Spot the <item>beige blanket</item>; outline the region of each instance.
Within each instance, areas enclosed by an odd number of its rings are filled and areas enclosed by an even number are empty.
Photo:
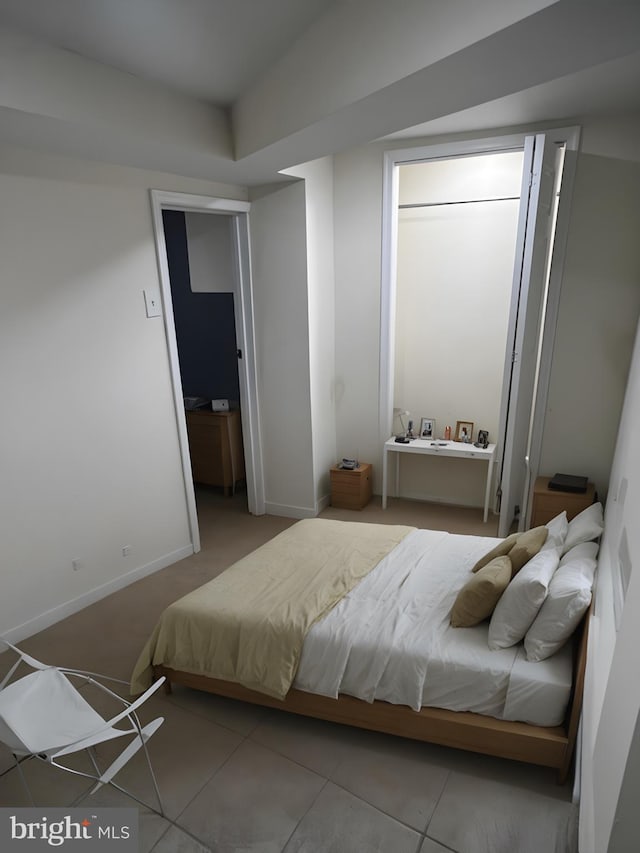
[[[215,579],[170,605],[161,616],[136,665],[131,679],[131,693],[136,694],[146,689],[152,681],[152,665],[163,664],[174,669],[239,683],[246,687],[283,699],[295,676],[305,635],[312,624],[323,616],[414,528],[410,527],[315,519],[298,522],[232,566]]]

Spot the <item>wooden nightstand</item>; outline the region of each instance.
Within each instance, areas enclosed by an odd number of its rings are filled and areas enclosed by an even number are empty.
[[[353,509],[362,509],[368,504],[372,496],[372,467],[370,463],[360,463],[359,468],[351,470],[338,468],[334,466],[330,469],[331,491],[331,505],[338,508]]]
[[[529,526],[534,527],[545,524],[564,510],[566,510],[569,521],[595,501],[595,485],[589,482],[586,493],[577,493],[563,492],[549,489],[548,484],[551,478],[547,477],[538,477],[535,483],[533,495],[531,521]]]

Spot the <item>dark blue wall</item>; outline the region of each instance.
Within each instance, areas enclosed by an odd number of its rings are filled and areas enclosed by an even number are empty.
[[[192,293],[190,282],[185,216],[183,212],[165,210],[163,218],[183,391],[183,396],[200,396],[213,399],[226,398],[237,403],[239,399],[239,388],[233,293]]]

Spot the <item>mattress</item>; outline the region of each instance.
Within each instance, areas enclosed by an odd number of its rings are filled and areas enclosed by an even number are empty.
[[[378,700],[407,705],[418,711],[423,704],[458,711],[472,711],[502,719],[553,727],[563,722],[571,691],[572,659],[570,644],[544,662],[527,662],[522,645],[493,651],[487,645],[488,622],[471,628],[451,628],[448,617],[458,591],[464,585],[475,562],[498,542],[496,538],[459,535],[429,530],[414,530],[401,542],[325,616],[311,627],[305,638],[293,687],[332,698],[344,693],[369,702]]]

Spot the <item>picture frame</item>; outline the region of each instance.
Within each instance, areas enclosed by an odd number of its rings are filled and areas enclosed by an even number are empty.
[[[487,447],[489,442],[489,434],[487,430],[480,430],[479,428],[477,435],[476,443],[484,447]]]
[[[435,419],[431,418],[425,417],[421,418],[420,427],[419,437],[425,439],[430,440],[435,438]]]
[[[458,420],[456,423],[456,428],[454,440],[458,442],[463,442],[467,443],[472,441],[474,423],[473,422]]]

